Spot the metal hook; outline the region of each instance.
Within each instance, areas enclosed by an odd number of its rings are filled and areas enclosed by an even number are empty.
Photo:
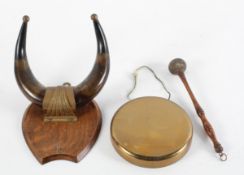
[[[164,83],[156,74],[149,66],[144,65],[142,66],[141,66],[135,70],[135,72],[133,74],[134,78],[134,82],[133,87],[129,92],[127,95],[127,98],[130,99],[130,95],[132,94],[135,89],[137,85],[137,80],[138,72],[139,70],[144,68],[150,71],[154,76],[157,81],[159,81],[165,91],[167,92],[168,96],[168,100],[170,100],[171,96],[171,94],[166,87]]]
[[[227,154],[226,154],[222,152],[223,153],[219,153],[220,159],[222,161],[226,161],[227,159]]]
[[[63,82],[63,86],[67,86],[68,87],[72,85],[68,82],[65,82],[64,84]]]

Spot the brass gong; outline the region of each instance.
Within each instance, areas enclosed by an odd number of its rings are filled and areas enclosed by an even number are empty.
[[[128,95],[128,98],[135,88],[137,83],[137,71],[142,68],[148,69],[161,84],[169,96],[168,99],[152,96],[147,96],[134,99],[127,102],[118,109],[113,118],[111,124],[111,137],[112,143],[116,151],[126,160],[136,165],[144,167],[156,168],[166,166],[175,162],[185,155],[189,148],[190,147],[193,133],[192,123],[186,112],[179,106],[170,100],[171,95],[164,84],[150,67],[146,66],[140,66],[134,74],[134,86]]]

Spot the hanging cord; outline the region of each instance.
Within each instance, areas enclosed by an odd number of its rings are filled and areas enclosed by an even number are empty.
[[[134,83],[132,88],[127,95],[127,97],[129,100],[132,93],[133,93],[137,85],[137,83],[138,71],[144,68],[145,69],[149,70],[153,75],[156,80],[159,81],[165,91],[167,92],[168,96],[168,100],[170,100],[171,96],[171,94],[166,87],[164,83],[156,74],[149,66],[144,65],[142,66],[141,66],[134,71],[133,75],[134,79]]]

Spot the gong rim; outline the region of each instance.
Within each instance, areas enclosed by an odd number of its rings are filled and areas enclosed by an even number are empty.
[[[187,113],[180,106],[173,102],[166,99],[160,97],[150,96],[145,96],[147,97],[142,97],[131,100],[120,107],[115,113],[111,122],[110,131],[112,144],[115,149],[118,153],[121,156],[128,161],[138,166],[144,167],[155,168],[163,167],[171,164],[175,162],[184,156],[187,152],[191,144],[193,133],[193,129],[191,121]],[[127,135],[125,130],[127,129],[131,130],[131,128],[125,128],[127,127],[125,123],[123,123],[123,119],[121,119],[123,115],[123,110],[126,111],[125,109],[127,108],[127,112],[130,111],[129,108],[133,108],[133,105],[132,104],[138,101],[142,102],[147,100],[152,101],[156,100],[173,106],[181,111],[182,117],[185,121],[187,128],[183,129],[187,132],[185,138],[183,138],[183,144],[176,146],[175,145],[171,152],[170,150],[167,154],[165,151],[162,151],[163,154],[158,154],[150,155],[147,149],[147,155],[143,151],[141,152],[134,149],[130,146],[128,146],[123,143],[126,139],[123,139],[124,135],[129,137],[131,136],[127,133]],[[133,144],[133,138],[137,138],[132,136],[127,140],[131,141],[129,145],[137,144],[136,140]],[[119,119],[117,118],[121,118],[120,122],[124,125],[119,129],[118,124]],[[133,116],[125,116],[125,122],[127,117],[130,118]],[[127,107],[131,104],[132,107]],[[133,126],[133,125],[127,123],[128,125]],[[146,107],[143,104],[142,107]],[[117,136],[120,134],[121,137]],[[125,133],[120,133],[124,131]],[[133,111],[137,111],[135,110],[133,109]],[[116,128],[114,128],[117,127],[117,131]]]

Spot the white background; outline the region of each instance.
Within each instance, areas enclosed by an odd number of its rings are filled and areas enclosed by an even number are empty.
[[[177,174],[199,175],[204,174],[229,174],[244,175],[244,141],[243,137],[244,129],[243,103],[244,93],[244,68],[244,0],[159,0],[155,1],[129,0],[118,1],[112,0],[43,0],[39,1],[27,0],[0,0],[0,7],[0,165],[0,174],[21,174],[50,175],[61,174],[142,175]],[[29,24],[27,50],[30,65],[36,77],[46,86],[59,85],[67,81],[75,85],[82,81],[92,68],[96,53],[96,42],[90,15],[96,12],[107,36],[111,57],[111,71],[107,83],[96,99],[102,109],[103,117],[103,126],[98,140],[93,148],[85,158],[77,164],[66,161],[55,161],[42,166],[36,160],[25,143],[22,133],[21,124],[24,111],[30,103],[18,89],[14,75],[14,54],[15,44],[22,21],[22,16],[28,14],[31,18]],[[132,75],[133,70],[144,64],[154,69],[172,93],[172,100],[180,105],[188,112],[194,127],[194,136],[191,148],[184,158],[170,166],[157,169],[140,168],[127,162],[116,153],[111,145],[109,132],[110,122],[116,110],[127,101],[126,94],[132,85]],[[188,65],[186,75],[192,88],[214,127],[217,135],[229,157],[227,162],[220,162],[213,150],[211,142],[206,136],[187,93],[179,79],[169,73],[167,68],[169,61],[177,56],[185,59]],[[148,95],[166,96],[159,85],[147,71],[141,71],[139,84],[134,97]]]

